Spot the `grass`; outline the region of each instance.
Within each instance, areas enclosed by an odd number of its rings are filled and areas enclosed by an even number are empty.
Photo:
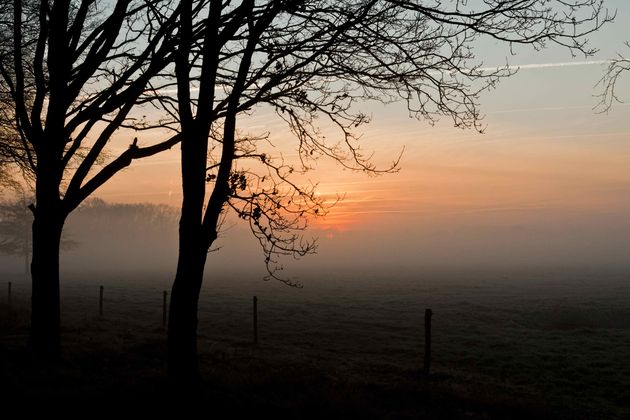
[[[201,297],[199,339],[201,367],[204,379],[204,407],[215,413],[280,413],[286,418],[360,417],[365,418],[630,418],[630,305],[630,292],[624,286],[625,277],[608,281],[547,278],[529,281],[464,280],[362,285],[351,283],[313,284],[309,291],[288,289],[267,283],[239,284],[209,282]],[[64,364],[54,371],[33,366],[24,351],[28,323],[27,286],[14,287],[14,314],[0,319],[0,355],[5,395],[20,399],[66,402],[79,400],[144,401],[169,401],[165,375],[165,332],[161,327],[161,289],[150,282],[122,284],[101,279],[105,286],[105,317],[97,317],[98,283],[66,282],[63,292]],[[422,361],[424,308],[433,308],[433,374],[427,378],[418,372]],[[251,295],[259,296],[260,346],[251,346]],[[0,313],[7,314],[7,306],[0,306]]]

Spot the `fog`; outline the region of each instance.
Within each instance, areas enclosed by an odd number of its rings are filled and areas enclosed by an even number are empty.
[[[411,277],[434,270],[499,270],[507,274],[525,269],[541,269],[622,268],[627,266],[627,251],[630,247],[630,220],[623,214],[548,214],[513,214],[453,215],[420,220],[410,215],[384,216],[377,225],[357,226],[343,230],[323,229],[316,223],[303,233],[306,239],[317,239],[317,254],[295,260],[287,256],[279,260],[284,269],[280,275],[284,278],[300,281],[318,275],[335,273],[349,277],[378,273],[391,277]],[[61,262],[62,273],[81,274],[112,274],[147,273],[169,278],[175,273],[178,242],[177,230],[178,209],[164,205],[148,204],[113,204],[94,199],[71,215],[66,224]],[[245,225],[228,218],[208,258],[206,272],[209,277],[246,277],[252,279],[263,279],[266,273],[263,251]],[[17,274],[24,272],[24,256],[18,250],[15,255],[1,256],[2,272]]]

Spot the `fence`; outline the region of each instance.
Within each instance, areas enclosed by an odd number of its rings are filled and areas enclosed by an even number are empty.
[[[430,374],[432,351],[432,319],[433,313],[431,309],[426,309],[424,313],[424,346],[422,372],[426,375]],[[253,296],[252,303],[252,330],[253,334],[252,341],[254,346],[259,345],[259,323],[258,304],[259,300],[257,296]],[[166,330],[168,318],[168,292],[165,290],[161,292],[162,298],[162,313],[161,326]],[[100,284],[98,294],[98,314],[99,318],[103,318],[105,314],[105,301],[106,295],[104,286]],[[11,318],[13,303],[13,284],[9,281],[7,284],[7,303],[9,319]]]

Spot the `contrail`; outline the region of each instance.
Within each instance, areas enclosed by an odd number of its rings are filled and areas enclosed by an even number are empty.
[[[567,62],[545,63],[538,63],[515,65],[507,65],[507,68],[514,70],[519,70],[555,68],[568,67],[582,66],[595,65],[604,65],[609,64],[612,60],[594,60],[592,61],[579,61]],[[485,71],[494,71],[506,68],[504,67],[499,66],[495,67],[489,67],[481,68],[478,70]]]
[[[506,66],[484,67],[476,69],[477,71],[488,72],[493,72],[504,69],[517,70],[541,69],[552,68],[569,67],[593,65],[605,65],[610,63],[614,60],[595,60],[591,61],[579,61],[567,62],[545,63],[538,63],[515,65],[506,64]],[[168,89],[158,89],[157,92],[164,94],[177,94],[177,88],[172,88]],[[190,90],[191,93],[200,91],[198,87],[192,87]],[[440,74],[443,72],[437,71],[429,71],[430,74]]]
[[[521,69],[539,69],[546,68],[569,67],[575,66],[598,65],[602,65],[609,64],[612,60],[597,60],[595,61],[590,61],[568,62],[550,63],[528,64],[512,66]]]

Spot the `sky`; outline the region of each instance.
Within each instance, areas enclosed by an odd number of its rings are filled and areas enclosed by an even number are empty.
[[[630,54],[623,41],[630,40],[630,2],[619,0],[609,2],[610,9],[617,9],[617,20],[592,37],[592,45],[601,50],[594,58],[572,57],[567,51],[554,48],[537,53],[520,47],[512,57],[504,46],[490,42],[481,45],[477,56],[488,66],[505,64],[522,65],[520,71],[480,98],[485,133],[454,128],[446,118],[434,126],[409,117],[403,105],[364,105],[373,122],[363,128],[363,148],[374,151],[374,163],[387,166],[403,150],[399,173],[375,176],[345,170],[329,161],[321,160],[307,178],[319,184],[319,192],[333,201],[338,194],[344,197],[324,219],[312,221],[306,236],[318,237],[318,255],[305,258],[300,264],[287,263],[297,271],[329,267],[345,268],[360,267],[415,269],[419,267],[485,265],[503,266],[626,265],[630,240],[630,73],[619,84],[618,93],[629,102],[616,104],[607,114],[596,112],[598,84],[606,66],[601,63],[620,52]],[[178,149],[134,164],[97,192],[96,197],[120,203],[149,202],[178,206],[181,202]],[[253,271],[265,269],[254,239],[237,222],[229,222],[219,241],[221,251],[210,256],[209,264],[229,264],[245,255]],[[248,120],[246,129],[269,129],[280,152],[291,156],[295,144],[280,124],[272,123],[264,112]]]

